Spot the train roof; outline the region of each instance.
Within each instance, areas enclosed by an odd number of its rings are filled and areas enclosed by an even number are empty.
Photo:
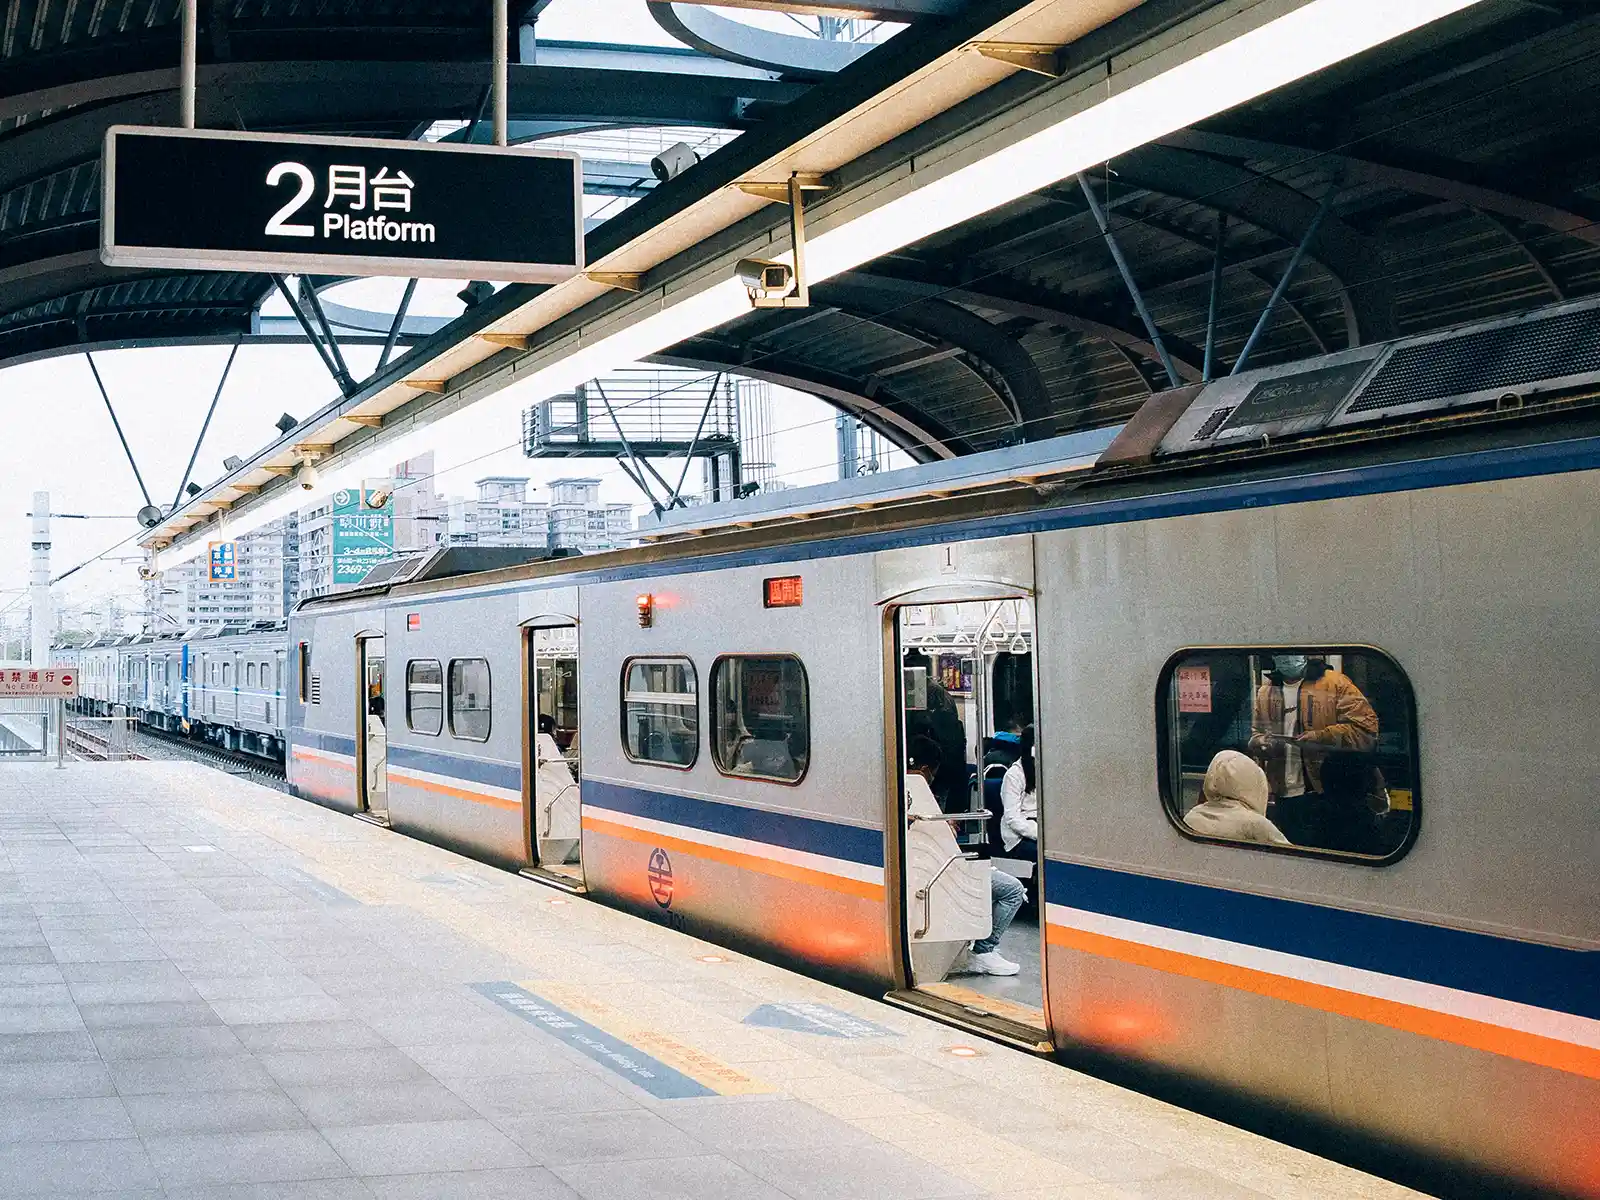
[[[543,557],[474,573],[423,570],[302,602],[297,612],[392,593],[400,596],[602,571],[956,522],[975,522],[1120,498],[1283,479],[1330,469],[1412,461],[1600,434],[1600,300],[1588,300],[1416,337],[1398,339],[1153,394],[1124,426],[1073,434],[876,476],[677,512],[643,525],[640,546],[583,556],[582,564]]]

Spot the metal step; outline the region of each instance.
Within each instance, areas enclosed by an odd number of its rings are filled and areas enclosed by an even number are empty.
[[[587,890],[583,884],[569,878],[538,867],[521,868],[519,874],[527,879],[572,895],[585,895]]]
[[[359,812],[352,815],[357,819],[387,829],[392,827],[390,822],[387,817],[381,816],[368,812]]]
[[[1046,1031],[913,989],[888,991],[883,998],[885,1002],[961,1029],[978,1033],[1031,1053],[1046,1055],[1054,1051]]]

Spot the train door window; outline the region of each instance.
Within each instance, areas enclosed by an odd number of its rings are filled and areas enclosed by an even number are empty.
[[[1198,838],[1382,864],[1401,858],[1417,835],[1420,809],[1415,703],[1408,679],[1392,657],[1369,647],[1277,646],[1182,651],[1167,662],[1158,685],[1157,708],[1162,798],[1168,814],[1181,833]]]
[[[253,689],[257,686],[256,671],[256,665],[253,661],[246,664],[246,679],[245,683],[247,688]]]
[[[576,625],[535,628],[528,642],[532,657],[536,725],[531,732],[534,774],[532,784],[534,849],[539,867],[575,882],[582,882],[581,746],[579,720],[578,629]]]
[[[805,669],[795,656],[723,656],[713,664],[711,684],[715,707],[711,741],[713,761],[723,774],[795,784],[806,774],[809,758],[808,688]]]
[[[428,736],[441,735],[443,724],[443,677],[441,665],[438,660],[413,660],[406,665],[406,711],[407,727],[412,732]]]
[[[906,606],[898,610],[895,628],[899,665],[899,761],[890,768],[900,779],[905,934],[912,983],[917,992],[1026,1028],[1030,1037],[1044,1028],[1038,818],[1043,798],[1038,757],[1024,754],[1034,709],[1032,601],[1019,597]]]
[[[301,640],[297,647],[297,659],[298,699],[303,704],[309,701],[310,672],[311,659],[309,643]]]
[[[687,769],[695,763],[698,753],[698,712],[697,675],[693,663],[688,658],[634,658],[624,662],[622,702],[623,747],[627,756],[634,761]]]
[[[491,679],[488,661],[480,658],[451,660],[449,671],[449,715],[451,734],[458,739],[487,742],[491,727]]]

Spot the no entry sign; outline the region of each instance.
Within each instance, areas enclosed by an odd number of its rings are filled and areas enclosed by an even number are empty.
[[[121,126],[108,129],[104,148],[101,259],[110,266],[477,279],[551,283],[571,276],[583,267],[582,165],[575,155],[510,148],[382,140]]]
[[[72,698],[78,695],[77,672],[69,668],[0,668],[0,698],[38,697],[49,698]]]

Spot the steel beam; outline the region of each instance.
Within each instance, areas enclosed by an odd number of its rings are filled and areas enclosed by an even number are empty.
[[[1090,181],[1084,173],[1079,172],[1077,177],[1080,187],[1136,309],[1173,387],[1180,387],[1180,377],[1165,346],[1159,329],[1146,305],[1131,268],[1123,253],[1105,214],[1094,194]]]
[[[1269,298],[1255,326],[1230,371],[1230,375],[1236,375],[1245,369],[1249,356],[1266,328],[1277,305],[1283,298],[1309,246],[1315,238],[1338,190],[1337,186],[1330,184],[1312,220]]]
[[[778,33],[720,16],[700,4],[666,0],[647,0],[650,14],[665,31],[681,43],[712,56],[777,72],[791,78],[821,79],[838,72],[877,47],[872,44],[835,41]]]
[[[194,466],[235,360],[240,343],[236,341],[231,349],[212,400],[209,406],[182,477],[176,490],[172,510],[176,511],[183,499],[185,489],[191,479]]]
[[[848,280],[834,279],[813,289],[820,300],[863,320],[918,337],[933,347],[943,343],[960,347],[968,355],[991,368],[1004,388],[997,389],[993,380],[984,380],[1011,410],[1016,425],[1026,441],[1053,434],[1053,411],[1050,395],[1034,361],[1014,338],[965,308],[941,299],[920,299],[907,304],[891,305],[887,312],[881,295]]]
[[[852,271],[840,276],[840,280],[865,280],[878,289],[905,297],[914,296],[943,299],[965,306],[986,309],[1028,319],[1099,340],[1136,353],[1156,363],[1160,361],[1155,347],[1133,320],[1120,321],[1108,314],[1080,310],[1072,307],[1072,297],[1017,283],[1007,277],[993,276],[965,286],[944,286],[932,279],[914,279],[872,271]],[[1186,382],[1195,382],[1201,379],[1201,352],[1184,341],[1169,334],[1163,338],[1177,371]]]
[[[86,353],[85,357],[112,421],[115,430],[137,482],[146,505],[152,507],[152,501],[108,394],[91,354]]]
[[[1454,202],[1498,217],[1507,218],[1565,234],[1592,245],[1600,245],[1600,206],[1579,196],[1544,196],[1523,188],[1508,188],[1504,180],[1482,179],[1467,164],[1430,162],[1427,167],[1374,159],[1300,145],[1186,129],[1161,141],[1165,144],[1210,154],[1288,163],[1311,162],[1338,171],[1347,183],[1375,183],[1409,193]]]
[[[743,347],[707,338],[697,338],[644,360],[653,364],[707,371],[722,370],[810,394],[832,404],[876,431],[919,463],[954,458],[972,450],[962,439],[884,387],[873,389],[865,382],[786,356],[767,354],[752,363],[744,363]]]
[[[1272,234],[1291,245],[1299,244],[1320,207],[1312,198],[1271,178],[1201,153],[1159,145],[1144,147],[1117,161],[1118,180],[1124,185],[1204,205]],[[1376,244],[1329,212],[1305,252],[1337,282],[1345,309],[1348,345],[1358,345],[1393,337],[1396,333],[1387,267]]]

